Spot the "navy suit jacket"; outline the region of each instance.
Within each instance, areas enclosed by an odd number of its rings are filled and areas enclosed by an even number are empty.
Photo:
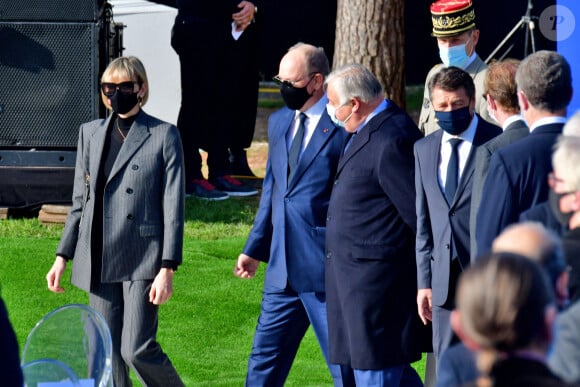
[[[327,231],[326,289],[331,362],[350,365],[357,369],[380,369],[417,360],[420,356],[420,325],[415,306],[416,289],[415,276],[416,271],[413,257],[415,218],[413,177],[414,173],[412,149],[414,144],[422,135],[409,116],[389,100],[387,108],[372,118],[356,135],[339,162],[328,213]]]
[[[490,161],[493,153],[500,148],[510,144],[528,135],[529,130],[525,121],[521,119],[511,123],[502,133],[481,146],[477,148],[476,156],[470,216],[470,224],[471,260],[473,261],[477,253],[476,232],[476,223],[477,211],[480,205],[481,201],[484,182],[487,175]]]
[[[292,179],[288,182],[288,154],[286,136],[293,122],[295,111],[284,108],[270,115],[268,132],[269,144],[269,152],[261,199],[255,221],[243,251],[251,257],[268,263],[265,284],[283,290],[289,282],[296,292],[324,292],[324,250],[326,231],[326,219],[333,179],[346,135],[345,130],[335,127],[326,112],[324,112],[307,146],[304,150]]]
[[[480,375],[477,365],[477,354],[469,349],[461,341],[449,347],[441,354],[437,367],[437,374],[436,387],[452,387],[473,386]]]
[[[438,181],[438,172],[440,161],[441,140],[444,132],[440,129],[416,143],[415,148],[415,176],[417,221],[416,254],[419,289],[432,288],[432,301],[434,305],[442,306],[447,300],[449,288],[456,285],[450,283],[450,268],[452,248],[452,244],[455,244],[457,255],[463,268],[467,267],[470,262],[470,251],[469,221],[471,202],[471,198],[475,165],[475,154],[478,147],[501,133],[501,128],[488,123],[479,116],[478,124],[470,153],[459,182],[455,196],[451,204],[448,203]]]
[[[557,137],[562,133],[563,123],[554,123],[537,127],[530,135],[498,150],[492,156],[482,195],[483,199],[479,208],[476,223],[476,238],[478,250],[477,256],[487,253],[491,247],[493,240],[507,226],[518,221],[520,214],[531,207],[548,199],[549,188],[547,180],[548,175],[552,168],[551,161],[552,149]]]

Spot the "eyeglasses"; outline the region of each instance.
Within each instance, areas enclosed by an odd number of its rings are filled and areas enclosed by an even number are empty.
[[[307,84],[315,77],[313,76],[319,72],[313,72],[304,77],[303,77],[295,81],[285,80],[281,79],[279,76],[275,76],[272,78],[275,83],[280,86],[288,87],[292,88],[296,88],[295,84],[298,83],[307,77],[310,77],[309,82],[308,80]]]
[[[554,187],[557,183],[564,183],[566,182],[562,179],[557,177],[554,172],[550,172],[548,175],[548,182],[550,187]]]
[[[134,86],[136,82],[130,81],[126,81],[128,82],[123,82],[118,84],[105,82],[101,83],[101,90],[105,96],[110,97],[114,95],[117,89],[123,94],[127,94],[126,95],[134,93]]]

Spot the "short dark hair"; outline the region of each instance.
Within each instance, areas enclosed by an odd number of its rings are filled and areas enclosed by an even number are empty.
[[[524,93],[527,99],[532,106],[538,109],[550,112],[555,112],[566,108],[572,97],[572,82],[570,66],[564,57],[556,52],[552,51],[543,50],[532,54],[525,58],[521,63],[516,74],[516,81],[518,89]]]
[[[462,88],[465,90],[467,96],[471,101],[475,96],[475,86],[472,77],[466,72],[458,67],[450,66],[451,67],[446,67],[437,72],[429,81],[428,87],[430,99],[432,99],[432,93],[435,88],[440,88],[446,91],[456,91]]]

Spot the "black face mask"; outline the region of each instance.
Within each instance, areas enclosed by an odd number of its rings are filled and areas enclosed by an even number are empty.
[[[307,89],[308,83],[305,87],[297,88],[282,84],[280,90],[280,92],[284,101],[289,109],[294,110],[298,110],[302,108],[306,102],[312,95],[308,93]]]
[[[126,114],[138,104],[138,100],[137,93],[125,94],[119,91],[121,90],[116,90],[114,94],[109,98],[111,102],[111,106],[114,112],[118,114]]]
[[[549,201],[552,212],[556,218],[563,226],[568,227],[569,223],[574,211],[566,212],[562,212],[559,205],[560,199],[564,196],[569,194],[573,192],[557,193],[552,189],[550,189],[549,196]]]
[[[461,133],[467,129],[472,119],[468,106],[447,112],[439,111],[435,111],[435,115],[438,123],[442,130],[452,135],[457,135]]]

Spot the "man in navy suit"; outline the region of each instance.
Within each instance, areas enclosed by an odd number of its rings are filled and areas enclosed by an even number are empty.
[[[551,170],[551,160],[552,148],[557,138],[561,134],[567,112],[567,108],[572,96],[571,69],[565,58],[556,52],[548,51],[538,51],[524,59],[517,70],[516,77],[519,103],[523,116],[530,128],[530,135],[498,150],[492,156],[482,195],[483,199],[479,208],[476,223],[476,236],[478,256],[487,253],[494,238],[509,224],[517,222],[521,213],[535,205],[548,199],[548,175]]]
[[[416,269],[413,257],[415,220],[412,147],[422,135],[409,116],[392,101],[384,99],[381,85],[371,72],[361,65],[347,65],[332,72],[327,80],[328,112],[331,118],[348,132],[350,137],[338,165],[328,212],[327,225],[326,286],[331,362],[353,367],[357,386],[422,386],[422,382],[410,363],[420,358],[420,323],[414,309],[415,279]]]
[[[438,130],[415,144],[415,176],[417,221],[416,252],[418,283],[417,302],[418,312],[424,324],[431,319],[433,331],[433,349],[436,359],[452,341],[453,336],[449,322],[449,315],[454,306],[454,297],[458,275],[470,264],[470,253],[469,220],[476,149],[500,133],[501,129],[484,121],[475,112],[475,86],[469,74],[456,67],[448,67],[437,73],[429,82],[429,93],[439,124],[443,130]]]
[[[515,75],[520,61],[513,59],[508,59],[503,61],[492,63],[488,68],[484,82],[484,94],[490,116],[494,118],[503,129],[503,133],[477,148],[474,176],[470,217],[471,261],[475,260],[477,251],[476,234],[476,223],[477,211],[481,202],[484,180],[487,175],[490,160],[493,153],[498,149],[528,135],[529,131],[526,123],[520,114],[518,103]]]
[[[302,338],[311,323],[330,370],[335,386],[349,385],[353,380],[343,380],[340,366],[328,363],[328,335],[324,278],[324,244],[326,232],[325,224],[332,185],[332,181],[346,134],[331,121],[325,110],[327,102],[323,86],[325,77],[329,72],[329,64],[322,48],[300,43],[291,48],[280,62],[279,73],[275,80],[280,83],[282,96],[288,106],[273,114],[268,122],[269,154],[261,199],[253,228],[234,269],[234,275],[243,278],[253,278],[260,262],[268,262],[263,292],[263,298],[246,379],[246,386],[283,386]],[[351,376],[349,368],[345,367],[344,376]]]

